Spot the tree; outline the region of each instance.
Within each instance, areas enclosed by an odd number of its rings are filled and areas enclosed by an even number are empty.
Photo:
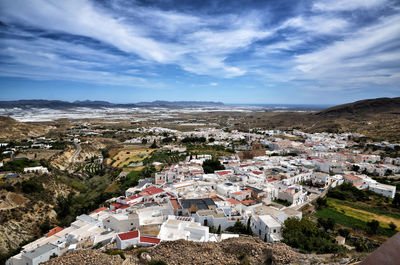
[[[367,222],[367,226],[368,226],[370,231],[372,234],[376,234],[376,232],[379,227],[379,221],[375,220],[371,220],[373,221]]]
[[[219,225],[217,230],[217,234],[221,234],[221,225]]]
[[[352,171],[358,172],[360,168],[358,165],[353,165],[352,167]]]
[[[331,218],[326,218],[328,219],[322,218],[318,218],[318,224],[319,226],[324,228],[325,231],[332,230],[333,232],[335,225],[335,220]]]
[[[154,140],[150,147],[151,148],[157,148],[156,140]]]
[[[220,160],[213,159],[209,159],[204,161],[202,166],[205,173],[214,173],[214,171],[218,170],[222,170],[226,168],[218,161]]]
[[[247,221],[247,225],[246,230],[247,234],[252,235],[251,224],[251,216],[249,216]]]
[[[327,200],[324,196],[324,198],[319,197],[319,199],[318,197],[316,201],[317,205],[317,208],[320,209],[327,206]]]
[[[350,230],[348,229],[339,229],[338,232],[340,236],[347,238],[349,236],[350,232]]]
[[[141,144],[145,144],[144,145],[148,143],[146,142],[148,142],[146,138],[143,138],[141,142],[143,143]]]
[[[155,169],[154,165],[149,165],[151,166],[147,166],[142,169],[141,174],[144,178],[151,178],[156,171],[156,167]]]
[[[389,226],[392,231],[396,230],[397,226],[392,222],[389,224]]]
[[[319,229],[316,225],[310,218],[306,217],[300,219],[296,217],[292,217],[285,220],[284,227],[282,231],[282,235],[284,239],[283,242],[294,248],[298,248],[302,251],[307,252],[326,253],[334,253],[338,252],[341,248],[328,233]]]
[[[398,208],[400,208],[400,194],[396,193],[394,198],[392,202],[393,207]]]
[[[41,233],[47,233],[51,228],[50,222],[48,216],[46,219],[40,226]]]

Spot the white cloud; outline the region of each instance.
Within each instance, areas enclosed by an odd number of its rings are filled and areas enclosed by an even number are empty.
[[[254,15],[243,17],[223,15],[223,19],[218,17],[196,16],[170,11],[164,11],[154,8],[147,8],[136,6],[128,8],[125,12],[128,16],[122,16],[114,10],[126,8],[120,3],[114,3],[115,9],[105,9],[87,0],[53,1],[55,0],[38,0],[33,2],[20,0],[0,2],[0,13],[4,22],[9,23],[21,23],[47,30],[55,31],[88,37],[113,46],[129,54],[134,54],[150,62],[165,64],[176,64],[188,71],[195,73],[230,77],[242,75],[247,71],[226,63],[226,58],[232,53],[240,49],[246,49],[255,41],[265,38],[270,33],[260,29],[259,23]]]
[[[399,74],[400,48],[395,44],[400,42],[400,15],[395,15],[383,19],[376,25],[367,28],[363,28],[341,41],[337,41],[330,45],[317,51],[296,56],[296,69],[302,73],[300,76],[326,83],[330,82],[340,84],[344,87],[351,85],[360,87],[367,84],[388,84],[392,85],[400,83]]]
[[[323,1],[317,0],[313,5],[313,10],[326,11],[349,11],[359,9],[368,9],[378,7],[380,7],[388,2],[387,0],[327,0]]]
[[[332,34],[339,33],[348,27],[348,22],[344,19],[333,17],[321,16],[317,16],[305,17],[300,17],[302,16],[292,18],[286,21],[280,28],[285,28],[290,27],[299,29],[305,31],[314,32],[320,34]]]
[[[218,86],[218,83],[214,82],[211,82],[210,85],[213,86]]]

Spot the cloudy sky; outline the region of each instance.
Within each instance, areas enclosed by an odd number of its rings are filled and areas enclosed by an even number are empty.
[[[119,103],[158,100],[210,100],[231,103],[279,103],[336,104],[367,98],[400,96],[400,0],[338,0],[310,1],[306,0],[262,1],[201,1],[67,0],[0,0],[0,100],[20,99],[105,100]]]

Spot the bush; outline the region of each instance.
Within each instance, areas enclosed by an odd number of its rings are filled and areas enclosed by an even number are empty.
[[[335,225],[335,220],[331,218],[326,218],[328,219],[322,218],[318,218],[318,224],[319,226],[324,228],[325,231],[332,230],[333,232]]]
[[[42,184],[30,179],[31,180],[23,181],[22,184],[22,191],[27,194],[38,192],[40,192],[44,190]]]
[[[327,206],[327,201],[326,197],[322,198],[320,197],[316,200],[317,208],[320,209]]]
[[[113,251],[105,252],[109,255],[118,255],[123,259],[125,260],[126,258],[124,254],[121,250],[111,250]]]
[[[390,229],[394,231],[394,229],[395,231],[397,227],[392,221],[389,225]]]
[[[327,195],[328,197],[335,198],[340,200],[359,201],[365,201],[369,200],[369,197],[367,192],[362,190],[360,190],[355,187],[352,184],[346,183],[343,184],[334,188],[330,190],[329,191]]]
[[[375,220],[371,220],[373,221],[367,222],[367,226],[369,227],[369,231],[373,234],[376,234],[377,230],[379,227],[379,221]]]
[[[233,226],[227,228],[226,231],[234,233],[243,234],[252,234],[251,229],[250,230],[238,220],[237,220]]]
[[[339,229],[338,231],[339,235],[343,237],[348,238],[349,234],[350,234],[350,230],[348,229]]]

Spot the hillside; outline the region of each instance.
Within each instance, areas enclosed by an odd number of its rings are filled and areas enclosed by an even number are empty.
[[[266,243],[256,237],[240,236],[242,237],[227,239],[220,242],[195,242],[182,240],[172,241],[164,241],[155,247],[145,248],[143,247],[123,250],[121,254],[126,259],[122,262],[116,251],[110,257],[99,250],[85,250],[69,252],[59,257],[50,260],[45,263],[46,265],[61,264],[69,265],[82,264],[112,264],[135,265],[159,264],[178,265],[183,264],[200,265],[234,265],[247,264],[251,265],[266,264],[351,264],[359,261],[365,258],[365,254],[346,254],[341,256],[337,256],[328,254],[321,255],[311,254],[302,254],[283,243]]]
[[[281,129],[299,129],[309,133],[322,132],[355,132],[360,133],[374,140],[385,140],[393,142],[400,142],[400,98],[378,98],[374,99],[364,100],[333,107],[317,112],[285,112],[277,113],[271,112],[244,114],[238,114],[236,118],[238,118],[234,128],[245,130],[252,128]],[[223,114],[218,118],[222,120],[230,117]]]
[[[326,109],[315,114],[316,116],[323,117],[328,117],[335,118],[355,116],[365,116],[385,113],[390,114],[400,114],[400,97],[395,98],[382,98],[370,99],[358,101],[351,103],[339,105],[331,108]]]
[[[12,140],[31,137],[35,137],[43,135],[49,131],[51,127],[44,125],[40,124],[26,123],[19,122],[9,117],[5,116],[0,116],[0,128],[2,128],[0,131],[0,139],[5,138],[3,139]]]

